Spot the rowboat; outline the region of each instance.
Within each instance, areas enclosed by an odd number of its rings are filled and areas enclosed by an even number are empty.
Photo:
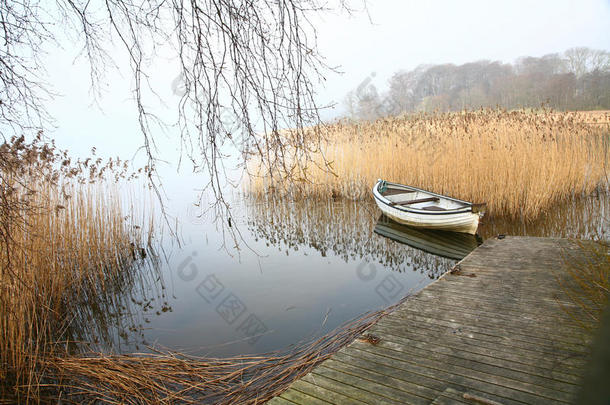
[[[482,242],[481,238],[475,235],[453,232],[415,228],[400,224],[382,214],[375,225],[374,232],[382,236],[397,242],[436,256],[457,260],[461,260],[480,245]]]
[[[372,190],[375,201],[382,212],[387,216],[399,223],[415,227],[475,234],[477,230],[480,219],[483,215],[484,204],[476,204],[413,187],[390,182],[383,180],[378,180]]]

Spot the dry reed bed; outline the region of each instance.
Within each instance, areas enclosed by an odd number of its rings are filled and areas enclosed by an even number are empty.
[[[53,192],[41,186],[37,194],[43,200],[35,212],[29,211],[26,225],[12,229],[12,237],[16,239],[15,248],[9,258],[4,254],[0,254],[0,260],[8,264],[0,278],[2,287],[1,297],[3,310],[1,318],[1,344],[3,366],[0,371],[5,381],[14,380],[16,385],[36,386],[41,376],[38,357],[45,358],[53,353],[62,353],[74,344],[74,340],[90,336],[89,330],[96,327],[90,313],[82,307],[101,307],[101,298],[115,292],[117,281],[124,278],[122,272],[133,260],[131,253],[131,243],[138,244],[137,234],[130,234],[118,208],[107,192],[102,194],[88,188],[72,193],[72,201],[67,203]],[[61,200],[63,208],[44,213],[48,208],[42,204],[57,204]]]
[[[381,119],[371,122],[340,122],[316,129],[322,131],[325,139],[321,152],[313,156],[283,149],[286,164],[271,168],[252,161],[248,169],[251,175],[247,190],[256,194],[285,192],[292,197],[337,198],[360,199],[369,198],[369,190],[378,178],[411,185],[474,202],[486,202],[491,215],[533,219],[556,202],[571,196],[590,193],[607,180],[609,139],[609,125],[590,125],[573,113],[559,113],[545,110],[529,111],[482,110],[470,112],[414,115]],[[282,133],[287,145],[293,144],[292,133]]]
[[[104,300],[115,293],[118,285],[129,285],[125,271],[137,259],[135,247],[143,244],[141,233],[129,217],[123,216],[119,192],[103,179],[110,176],[114,179],[126,177],[126,165],[115,160],[103,164],[100,159],[73,163],[64,151],[59,151],[39,136],[29,144],[22,138],[14,138],[0,146],[0,309],[0,395],[19,402],[36,399],[46,375],[44,365],[47,359],[60,355],[67,355],[74,346],[74,340],[95,335],[87,332],[95,327],[95,311],[102,313],[107,309]]]
[[[572,115],[575,119],[588,124],[606,125],[610,124],[610,110],[594,110],[590,111],[574,111],[559,113],[566,117],[571,117]]]

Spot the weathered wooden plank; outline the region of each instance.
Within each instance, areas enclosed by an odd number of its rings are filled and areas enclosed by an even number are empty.
[[[384,331],[385,333],[397,335],[401,337],[408,337],[416,340],[425,342],[430,339],[434,339],[440,344],[450,344],[452,340],[456,341],[469,347],[476,346],[481,346],[490,347],[497,351],[505,351],[514,355],[516,348],[531,351],[536,353],[528,357],[534,359],[541,358],[560,358],[560,354],[566,357],[577,355],[588,355],[579,351],[572,352],[566,350],[565,346],[553,345],[553,342],[545,342],[544,346],[539,347],[538,342],[530,342],[517,340],[506,336],[496,336],[488,329],[482,331],[462,326],[454,328],[430,323],[423,323],[411,320],[409,321],[402,321],[395,325],[392,321],[387,321],[382,324],[379,324],[375,327],[382,329],[386,327],[391,328]],[[392,325],[407,331],[396,333],[391,329]]]
[[[396,393],[388,387],[378,384],[373,381],[367,380],[326,366],[327,360],[313,370],[312,374],[314,377],[323,376],[353,387],[362,391],[361,397],[358,397],[370,403],[389,404],[401,404],[406,403],[401,398],[397,398]]]
[[[452,313],[461,311],[472,314],[484,316],[495,316],[496,319],[503,319],[521,317],[520,321],[531,322],[540,320],[539,324],[548,328],[551,324],[561,328],[570,329],[572,334],[574,333],[574,327],[576,324],[567,312],[559,316],[544,316],[551,310],[542,306],[526,309],[519,305],[512,306],[506,302],[496,302],[479,298],[475,298],[460,294],[455,293],[451,298],[446,298],[441,302],[435,301],[429,296],[420,296],[414,297],[421,305],[436,306],[440,306],[448,313]],[[570,314],[588,323],[585,316],[580,315],[580,311],[574,311]],[[585,340],[589,340],[589,336],[584,336]],[[512,308],[514,311],[508,311],[507,308]],[[522,307],[524,311],[518,312]],[[499,314],[503,315],[494,315],[494,313]]]
[[[429,359],[434,362],[459,366],[489,374],[493,374],[506,377],[514,380],[533,384],[551,389],[567,392],[574,392],[577,388],[577,377],[570,382],[563,381],[553,378],[548,375],[541,375],[540,371],[536,369],[523,367],[519,371],[512,368],[505,367],[505,364],[494,359],[486,362],[481,362],[477,356],[442,353],[424,350],[410,346],[403,346],[401,350],[396,353],[382,345],[372,350],[367,344],[356,342],[349,347],[362,351],[377,352],[386,356],[399,359],[403,356],[411,356],[421,358]]]
[[[348,348],[344,353],[348,355],[352,355],[367,359],[376,363],[384,364],[396,370],[397,375],[403,371],[409,373],[405,377],[416,374],[436,379],[446,384],[453,383],[464,388],[486,393],[496,396],[503,402],[507,403],[516,403],[521,402],[532,404],[544,402],[550,400],[537,395],[496,384],[497,380],[490,376],[490,381],[484,381],[457,373],[452,370],[440,368],[429,368],[419,363],[413,361],[399,360],[384,356],[378,353],[363,352]]]
[[[545,327],[558,326],[572,329],[575,321],[567,316],[563,317],[546,317],[544,308],[538,307],[527,312],[517,313],[511,313],[502,309],[507,307],[505,303],[497,304],[488,301],[477,299],[468,299],[454,295],[453,297],[449,297],[441,302],[434,300],[431,296],[415,296],[410,299],[418,304],[431,307],[439,307],[448,313],[461,312],[476,315],[492,317],[509,321],[515,317],[520,317],[521,321],[530,322],[534,321]]]
[[[543,358],[535,359],[524,358],[509,352],[498,352],[471,344],[463,339],[458,338],[435,341],[434,345],[429,344],[430,340],[423,339],[419,336],[392,336],[391,334],[381,333],[382,341],[377,345],[398,351],[403,351],[407,347],[414,348],[442,355],[451,355],[460,358],[466,358],[486,364],[500,364],[507,368],[519,371],[528,370],[532,373],[556,380],[574,384],[579,382],[581,370],[560,364],[554,359]]]
[[[483,326],[448,320],[439,320],[415,315],[410,317],[397,317],[375,326],[390,328],[393,335],[400,336],[404,333],[435,333],[427,330],[437,330],[435,336],[439,336],[445,331],[449,333],[448,337],[467,337],[476,340],[470,343],[501,352],[515,353],[521,356],[537,358],[550,352],[555,358],[558,351],[565,358],[577,358],[575,366],[586,361],[588,354],[582,350],[571,350],[573,344],[550,339],[545,341],[544,336],[530,336],[530,343],[527,336],[505,333],[511,329],[494,330]],[[419,331],[422,324],[427,329]],[[540,345],[539,349],[535,349],[535,345]],[[554,353],[553,348],[558,349]],[[575,347],[581,348],[580,344]]]
[[[293,405],[296,403],[294,402],[293,402],[281,397],[282,396],[277,396],[266,402],[266,404],[271,405]]]
[[[453,284],[454,288],[459,285],[466,290],[469,288],[479,293],[489,295],[490,292],[496,293],[498,292],[503,293],[507,292],[507,288],[518,288],[525,301],[533,302],[537,302],[540,296],[545,298],[546,303],[550,297],[554,300],[548,303],[555,304],[559,302],[563,302],[570,303],[569,298],[565,293],[564,289],[566,286],[577,287],[569,285],[567,281],[551,276],[544,279],[539,279],[528,276],[530,274],[522,275],[515,275],[513,272],[511,276],[488,275],[482,270],[462,269],[459,273],[446,275],[443,279],[445,287],[447,283]],[[530,295],[533,293],[537,294],[534,296]]]
[[[301,392],[296,389],[291,388],[280,395],[280,398],[291,402],[297,404],[302,405],[306,405],[310,404],[315,405],[328,405],[329,402],[316,398]]]
[[[459,308],[468,305],[471,307],[476,306],[476,308],[485,308],[489,311],[501,313],[506,316],[523,316],[528,317],[546,315],[545,322],[561,322],[572,321],[570,315],[559,305],[559,312],[555,305],[547,307],[540,305],[533,306],[521,304],[518,299],[508,300],[491,300],[489,296],[474,295],[466,291],[461,291],[453,290],[451,294],[444,294],[442,300],[439,300],[438,295],[424,288],[419,294],[415,295],[411,298],[426,302],[431,302],[435,304],[440,303],[453,306],[455,308]],[[575,310],[577,306],[569,306],[571,311]]]
[[[497,293],[488,292],[484,295],[480,294],[472,294],[472,292],[456,288],[449,288],[445,291],[432,293],[429,295],[422,295],[414,296],[414,298],[430,299],[434,296],[437,303],[447,303],[452,300],[456,301],[455,308],[467,305],[471,302],[481,305],[513,317],[530,316],[538,316],[548,314],[545,318],[550,322],[554,320],[564,322],[568,320],[570,315],[564,310],[567,309],[572,313],[577,314],[582,310],[575,306],[566,306],[549,301],[543,304],[543,297],[537,305],[535,305],[521,301],[518,296],[509,297],[505,291],[502,297],[498,299]]]
[[[423,336],[415,331],[410,331],[403,328],[397,329],[393,329],[384,324],[380,324],[375,326],[370,330],[375,334],[386,340],[400,342],[400,344],[406,344],[411,341],[415,345],[417,341],[422,347],[430,347],[430,342],[434,341],[434,345],[441,345],[449,348],[467,353],[475,353],[532,365],[537,365],[548,368],[562,368],[564,372],[577,375],[581,374],[583,365],[587,361],[579,353],[572,356],[561,357],[557,356],[549,356],[545,354],[522,350],[518,348],[504,347],[501,345],[480,341],[475,344],[460,337],[445,335],[441,338],[435,338],[433,339],[428,336]]]
[[[456,289],[458,285],[465,289],[469,288],[482,294],[497,293],[503,293],[507,292],[507,288],[518,288],[523,294],[523,299],[527,302],[537,302],[541,296],[548,300],[548,298],[553,298],[553,303],[560,302],[570,302],[564,291],[565,286],[577,287],[570,284],[571,282],[552,275],[547,275],[547,279],[541,279],[530,277],[530,273],[518,275],[511,271],[511,276],[488,275],[483,270],[477,269],[471,269],[466,266],[462,268],[459,273],[449,274],[443,277],[443,283],[439,286],[444,286],[448,283],[452,284]],[[536,295],[528,295],[534,293]]]
[[[543,339],[548,338],[555,342],[563,342],[567,344],[575,345],[588,346],[582,335],[568,335],[568,333],[555,333],[551,330],[545,330],[535,325],[535,323],[527,324],[517,321],[508,324],[501,320],[491,319],[487,317],[474,318],[458,312],[451,313],[451,314],[438,311],[426,311],[413,305],[396,312],[390,315],[396,319],[422,319],[424,318],[434,320],[440,323],[448,323],[489,329],[497,331],[509,336],[518,337],[522,339],[536,338]]]
[[[472,400],[467,399],[463,396],[468,394],[470,399],[474,396],[472,394],[465,392],[460,392],[452,388],[447,388],[429,405],[449,405],[457,403],[464,403],[473,404]],[[498,402],[494,401],[490,398],[484,394],[480,394],[475,396],[481,404],[481,401],[489,405],[503,405]]]
[[[361,358],[366,357],[372,361],[368,354],[384,356],[384,360],[389,358],[398,365],[403,365],[408,363],[428,368],[434,370],[440,370],[464,377],[490,383],[540,396],[559,401],[568,402],[572,399],[572,395],[575,390],[569,391],[569,387],[563,385],[557,384],[553,387],[544,386],[536,384],[527,376],[522,376],[519,379],[511,378],[515,376],[508,376],[505,370],[499,368],[483,371],[474,368],[463,362],[452,362],[434,359],[430,357],[413,353],[388,352],[379,348],[357,348],[353,346],[345,353]]]
[[[350,398],[344,395],[327,389],[320,386],[304,380],[297,380],[291,387],[291,388],[316,398],[325,400],[334,403],[339,403],[349,405],[362,405],[366,403],[356,399]]]
[[[549,319],[544,314],[549,310],[541,307],[536,310],[531,310],[527,313],[507,313],[501,309],[504,305],[496,305],[492,302],[485,302],[470,300],[453,303],[450,299],[442,302],[435,302],[425,297],[413,297],[413,302],[411,306],[425,309],[438,307],[448,314],[463,314],[471,316],[501,320],[512,323],[523,323],[529,326],[534,326],[541,330],[558,329],[565,329],[559,333],[554,333],[559,335],[574,336],[587,339],[590,338],[578,330],[574,330],[575,323],[574,320],[567,317],[561,318],[554,317]]]
[[[445,299],[444,295],[442,300],[434,300],[433,297],[420,295],[412,297],[410,307],[426,310],[429,309],[435,310],[435,306],[441,306],[444,311],[438,311],[448,315],[464,313],[477,316],[488,319],[509,321],[514,323],[525,322],[534,322],[537,327],[541,329],[549,329],[552,325],[556,326],[560,322],[565,329],[559,332],[560,335],[564,335],[573,336],[574,334],[583,335],[579,330],[574,330],[575,322],[566,315],[565,317],[553,317],[549,319],[545,313],[552,311],[564,313],[563,309],[560,306],[550,307],[539,306],[534,309],[519,311],[524,304],[514,305],[509,305],[512,303],[505,301],[501,301],[485,300],[480,298],[474,299],[459,299],[455,293]],[[506,307],[512,308],[514,312],[502,311]]]
[[[372,361],[352,356],[349,351],[339,351],[333,358],[335,361],[332,366],[338,369],[345,369],[355,373],[373,375],[377,379],[385,384],[389,382],[399,389],[410,391],[414,391],[419,395],[426,398],[425,404],[438,397],[439,393],[443,390],[445,386],[441,381],[401,370]]]
[[[432,391],[424,389],[425,387],[415,385],[388,375],[384,375],[375,370],[369,369],[363,369],[362,367],[356,366],[348,362],[341,361],[337,358],[327,360],[323,364],[324,367],[355,377],[356,379],[374,383],[377,391],[376,392],[386,397],[399,402],[404,403],[427,405],[433,397]],[[417,390],[417,395],[412,392]]]
[[[550,349],[555,351],[560,347],[564,348],[566,352],[575,352],[587,354],[590,343],[590,337],[583,335],[581,331],[573,331],[571,335],[567,333],[559,333],[549,327],[542,327],[534,319],[508,320],[500,318],[492,319],[485,314],[478,315],[462,311],[445,312],[441,315],[436,315],[433,308],[423,308],[419,305],[413,304],[409,311],[402,311],[387,318],[384,322],[389,322],[399,325],[405,320],[421,320],[422,318],[435,321],[441,324],[449,323],[467,328],[473,331],[479,331],[513,340],[535,343],[534,351],[546,352]],[[557,329],[561,329],[561,324],[557,322]],[[439,311],[445,308],[438,305]]]
[[[448,283],[461,283],[464,287],[477,288],[479,292],[484,293],[492,289],[498,290],[505,293],[505,286],[517,286],[524,291],[530,292],[534,291],[549,294],[562,294],[561,283],[567,283],[567,281],[552,274],[547,274],[545,279],[540,279],[532,276],[531,271],[535,271],[537,275],[544,270],[538,269],[531,269],[526,272],[516,272],[510,269],[505,270],[511,273],[504,276],[497,273],[490,274],[481,268],[473,268],[469,266],[459,265],[459,271],[447,274],[440,279],[441,283],[431,285],[429,291],[445,286]],[[536,301],[538,297],[534,297],[524,296],[526,300]],[[536,288],[538,283],[541,283],[540,288]],[[487,288],[480,288],[484,286]]]
[[[543,305],[554,311],[559,307],[563,306],[568,307],[577,307],[577,305],[567,300],[561,298],[564,293],[559,291],[552,295],[546,295],[542,292],[530,291],[519,285],[514,285],[507,283],[501,286],[474,284],[472,280],[477,277],[457,276],[449,277],[445,276],[437,283],[433,284],[429,291],[442,295],[452,295],[451,292],[457,291],[484,298],[497,302],[515,302],[515,304],[539,305]],[[535,294],[537,298],[531,298]]]
[[[459,390],[463,390],[467,388],[455,382],[447,382],[433,375],[422,374],[412,370],[398,369],[390,365],[385,367],[384,362],[374,361],[378,359],[363,359],[352,356],[349,348],[338,352],[334,357],[339,360],[351,364],[356,364],[360,363],[364,369],[374,368],[380,374],[392,373],[395,377],[404,381],[424,387],[437,393],[442,392],[448,385]],[[363,366],[366,362],[369,366]]]
[[[315,371],[303,377],[303,380],[322,387],[334,392],[339,393],[347,397],[369,404],[394,404],[397,403],[374,393],[353,385],[353,381],[347,381],[340,373],[328,372],[320,366],[313,370]]]

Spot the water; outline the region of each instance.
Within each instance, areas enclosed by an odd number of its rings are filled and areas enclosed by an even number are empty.
[[[131,271],[135,274],[116,289],[115,297],[104,300],[113,304],[99,306],[102,320],[91,335],[97,337],[104,350],[119,352],[145,351],[152,347],[206,356],[228,356],[277,350],[327,333],[349,320],[367,312],[383,308],[422,288],[448,270],[485,238],[499,234],[569,237],[590,237],[596,234],[607,236],[609,198],[607,193],[562,203],[533,223],[483,220],[478,236],[414,230],[383,218],[373,202],[260,200],[239,195],[232,196],[231,204],[234,217],[230,227],[226,221],[216,222],[210,214],[199,217],[190,200],[183,199],[173,208],[184,213],[179,219],[182,245],[167,237],[160,242],[159,257],[147,257],[148,266]],[[240,233],[235,240],[230,236],[234,230]]]

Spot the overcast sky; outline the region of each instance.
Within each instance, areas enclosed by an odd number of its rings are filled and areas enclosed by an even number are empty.
[[[328,73],[326,84],[319,89],[319,103],[340,102],[346,93],[374,72],[373,84],[383,89],[392,73],[402,69],[411,69],[421,64],[453,63],[458,64],[484,59],[512,62],[520,56],[540,56],[578,46],[610,50],[610,0],[574,1],[444,1],[368,0],[368,13],[357,13],[351,17],[344,14],[328,14],[316,21],[319,49],[330,65],[339,67],[343,74]],[[108,74],[103,97],[98,106],[92,106],[86,65],[81,60],[73,61],[78,49],[65,48],[49,54],[49,81],[60,95],[51,102],[51,113],[55,115],[57,128],[52,134],[61,145],[80,153],[95,145],[104,154],[130,157],[141,142],[133,103],[129,100],[131,81],[127,70],[121,75],[115,72]],[[175,103],[169,88],[178,70],[164,60],[159,85],[167,87],[168,107]],[[337,110],[325,112],[325,118],[338,114]]]

